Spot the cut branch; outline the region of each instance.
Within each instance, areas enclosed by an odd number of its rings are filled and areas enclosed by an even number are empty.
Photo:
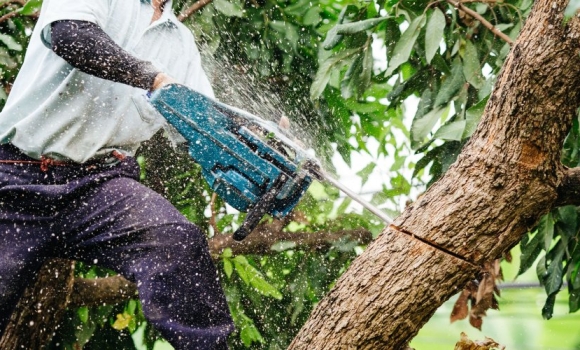
[[[243,241],[239,242],[233,240],[232,235],[219,235],[209,240],[210,251],[214,257],[218,256],[227,248],[231,248],[234,255],[253,254],[270,254],[275,252],[270,248],[277,242],[284,241],[293,242],[297,248],[305,248],[309,250],[327,250],[336,242],[342,239],[347,238],[356,241],[360,244],[368,244],[372,239],[372,235],[368,230],[364,229],[346,230],[334,232],[323,231],[311,233],[296,232],[270,231],[266,229],[261,230],[257,229]]]
[[[234,241],[231,235],[219,235],[209,240],[210,253],[214,259],[218,259],[224,249],[231,248],[234,255],[249,254],[271,254],[276,252],[270,249],[274,243],[281,241],[290,241],[295,243],[297,247],[313,250],[325,250],[330,248],[333,243],[345,238],[357,241],[360,244],[368,244],[372,239],[372,234],[366,229],[347,230],[334,232],[296,233],[284,232],[280,230],[285,226],[283,221],[277,220],[271,223],[260,225],[255,231],[242,242]],[[75,278],[70,304],[74,306],[94,306],[106,304],[116,304],[136,297],[137,291],[135,284],[118,275],[113,277],[92,279]]]
[[[191,6],[184,11],[177,17],[179,21],[184,21],[188,18],[193,14],[212,2],[214,0],[200,0],[196,2]]]
[[[564,176],[560,185],[557,190],[558,195],[555,206],[576,205],[580,205],[580,168],[572,168],[564,170]]]
[[[502,32],[498,29],[492,24],[475,11],[465,6],[462,2],[455,0],[445,0],[450,4],[457,8],[459,10],[464,12],[479,21],[494,34],[506,42],[510,45],[513,45],[513,40],[508,36]]]
[[[119,275],[111,277],[94,279],[75,278],[71,298],[70,305],[74,307],[87,306],[97,306],[106,304],[113,305],[136,297],[137,293],[136,285]]]

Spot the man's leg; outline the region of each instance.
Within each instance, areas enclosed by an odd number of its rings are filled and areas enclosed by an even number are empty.
[[[234,328],[204,234],[192,224],[161,196],[129,178],[121,177],[109,180],[71,200],[66,210],[60,213],[57,221],[65,232],[69,249],[60,251],[58,255],[76,259],[103,266],[117,271],[137,284],[146,317],[176,349],[216,349],[227,348],[226,343],[227,336]]]

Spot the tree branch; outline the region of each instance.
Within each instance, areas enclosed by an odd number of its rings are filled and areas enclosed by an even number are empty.
[[[567,169],[563,172],[564,176],[557,190],[558,197],[556,201],[555,206],[576,205],[580,205],[580,167],[575,168]]]
[[[462,11],[466,13],[479,21],[495,35],[502,39],[510,45],[513,45],[513,40],[508,36],[502,32],[476,12],[473,10],[465,6],[461,1],[453,0],[445,0],[450,4],[457,8],[457,9]]]
[[[119,275],[111,277],[93,279],[75,278],[71,298],[70,305],[74,307],[85,306],[97,306],[105,304],[113,305],[129,299],[134,298],[137,294],[137,289],[135,284],[125,279],[124,277]]]
[[[218,235],[208,241],[211,253],[215,260],[226,248],[231,248],[234,255],[253,254],[260,254],[265,255],[275,252],[270,248],[277,242],[284,241],[293,242],[296,247],[305,248],[311,250],[325,250],[330,248],[332,244],[346,237],[356,241],[360,244],[368,244],[372,239],[372,234],[366,229],[345,230],[334,232],[323,231],[311,233],[298,232],[268,231],[268,224],[262,228],[258,227],[255,231],[242,242],[233,241],[232,235]]]
[[[214,0],[200,0],[196,2],[191,6],[184,11],[177,17],[179,21],[183,22],[193,14],[212,2]]]
[[[1,23],[9,19],[18,15],[19,13],[19,11],[17,10],[10,12],[0,17],[0,23]]]
[[[328,249],[336,242],[346,237],[356,241],[360,244],[368,244],[372,239],[372,234],[366,229],[345,230],[334,232],[325,231],[310,233],[299,233],[283,232],[282,228],[286,225],[286,220],[276,220],[271,223],[262,224],[255,229],[253,233],[241,242],[233,241],[232,235],[220,234],[208,240],[211,256],[217,261],[225,248],[231,248],[234,255],[249,254],[271,254],[275,252],[270,247],[275,243],[281,241],[290,241],[295,243],[297,247],[313,250],[323,250]],[[106,304],[116,304],[134,298],[138,292],[134,283],[127,280],[123,276],[118,275],[112,277],[92,279],[75,278],[73,290],[70,299],[70,305],[74,307],[85,306],[96,306]]]

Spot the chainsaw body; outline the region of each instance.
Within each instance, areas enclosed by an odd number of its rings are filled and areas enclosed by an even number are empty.
[[[298,146],[274,124],[236,108],[220,103],[182,85],[172,84],[159,89],[151,97],[150,102],[163,116],[188,141],[190,157],[202,167],[203,175],[213,190],[227,203],[241,212],[248,212],[245,221],[234,234],[234,239],[241,240],[252,231],[266,213],[278,218],[286,216],[296,205],[312,181],[312,169],[318,165]]]

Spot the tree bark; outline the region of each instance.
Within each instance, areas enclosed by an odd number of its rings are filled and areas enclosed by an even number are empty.
[[[48,345],[56,330],[69,302],[74,279],[74,263],[68,260],[54,259],[46,263],[41,270],[34,286],[27,289],[21,298],[0,341],[0,349],[5,350],[28,349],[41,349]]]
[[[292,343],[289,349],[401,349],[412,339],[440,305],[476,276],[484,262],[496,258],[515,245],[528,230],[534,227],[540,217],[555,205],[566,173],[560,162],[561,147],[580,102],[580,22],[576,16],[564,26],[562,14],[568,2],[563,0],[538,0],[505,63],[478,128],[454,164],[445,175],[388,227],[351,266],[317,307]]]

